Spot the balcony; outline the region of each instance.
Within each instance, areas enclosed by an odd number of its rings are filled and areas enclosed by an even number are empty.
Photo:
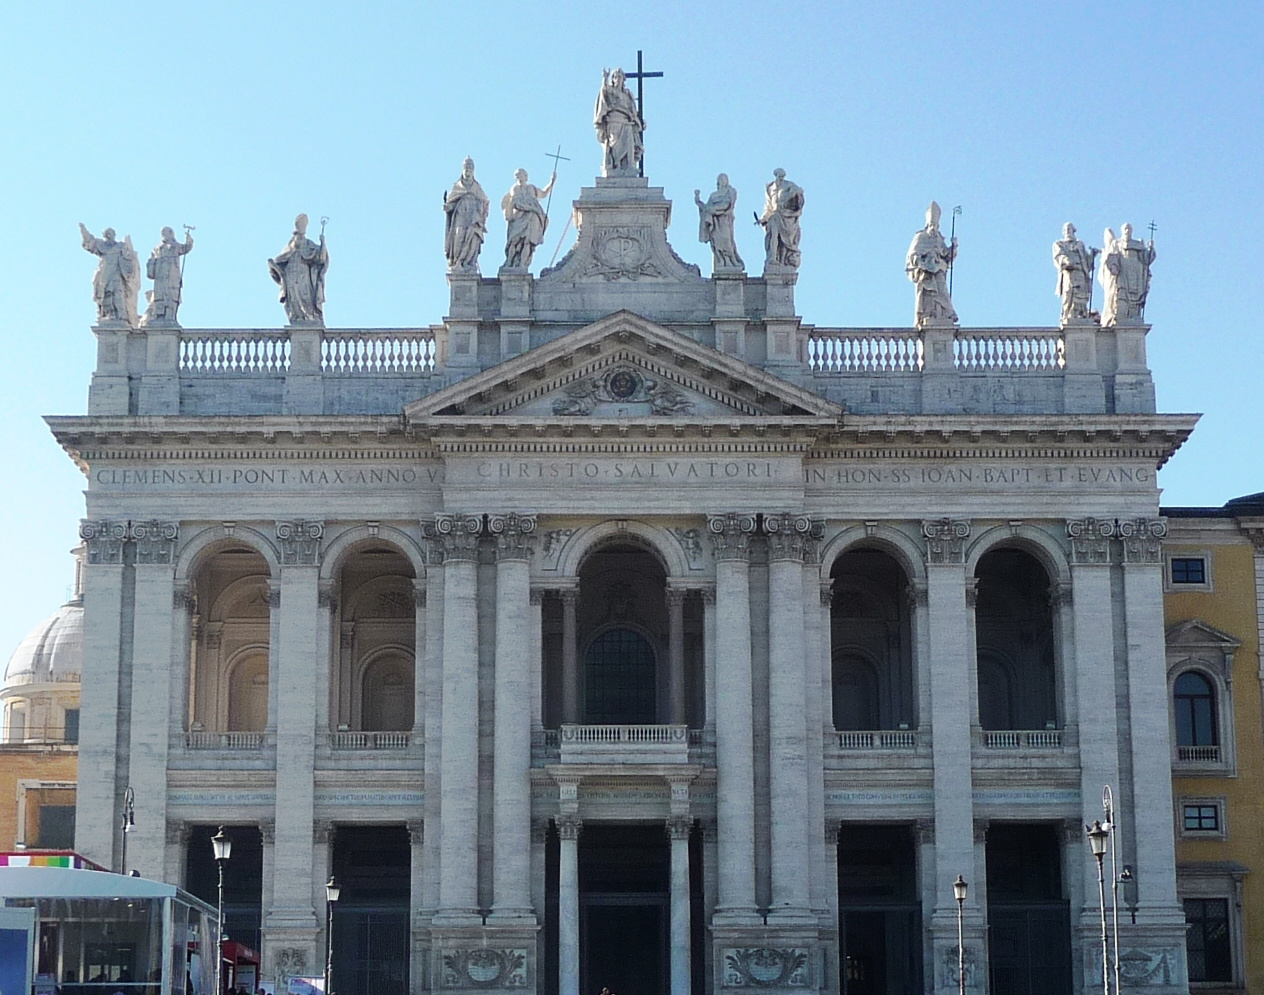
[[[406,750],[412,745],[412,734],[408,731],[356,731],[340,730],[329,734],[328,743],[331,750],[340,751],[363,751]]]
[[[1045,729],[1043,730],[983,730],[981,736],[983,748],[989,750],[1052,750],[1061,749],[1063,745],[1062,729]]]
[[[1224,762],[1221,747],[1217,745],[1202,745],[1198,746],[1176,746],[1177,762],[1184,764],[1209,765],[1218,765]]]
[[[839,731],[832,734],[837,748],[841,751],[892,751],[915,750],[917,746],[917,734],[915,730],[904,729],[902,730],[856,731]]]
[[[563,724],[558,733],[559,754],[561,764],[638,764],[642,765],[685,764],[689,762],[690,733],[686,725],[612,724],[590,725],[571,725]]]
[[[189,750],[257,751],[263,748],[265,740],[265,732],[233,731],[218,732],[214,731],[195,730],[184,733],[184,747]]]

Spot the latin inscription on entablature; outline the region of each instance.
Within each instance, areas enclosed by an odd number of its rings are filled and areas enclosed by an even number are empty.
[[[713,486],[728,483],[797,484],[801,478],[800,459],[775,458],[627,458],[594,457],[589,459],[452,460],[448,465],[446,480],[452,485],[482,487],[503,485],[551,487],[556,486],[659,486],[668,484]]]
[[[95,466],[90,474],[92,490],[136,493],[234,491],[303,493],[307,492],[434,489],[444,481],[443,464],[436,462],[398,464],[297,463],[290,465],[243,464],[131,466]]]
[[[823,493],[933,489],[980,493],[1003,491],[1051,491],[1152,492],[1156,485],[1156,474],[1152,465],[1144,463],[1120,463],[1004,462],[968,461],[923,463],[840,461],[821,461],[805,465],[803,472],[807,493]]]

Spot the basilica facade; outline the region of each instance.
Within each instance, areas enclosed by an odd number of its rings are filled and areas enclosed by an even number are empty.
[[[1157,471],[1190,433],[1193,416],[1156,414],[1140,316],[1105,324],[1072,301],[1058,327],[976,329],[960,325],[934,266],[955,254],[929,219],[908,260],[920,308],[913,328],[852,329],[805,324],[794,307],[802,192],[780,173],[769,186],[763,274],[747,275],[724,217],[727,182],[699,211],[718,264],[709,279],[679,259],[665,239],[672,203],[626,165],[640,138],[609,127],[606,173],[574,201],[579,239],[557,266],[531,274],[533,186],[506,196],[514,263],[487,279],[477,266],[487,202],[469,164],[449,213],[449,314],[437,325],[405,329],[326,329],[319,318],[329,251],[304,231],[271,263],[292,323],[276,330],[196,329],[102,317],[87,415],[50,417],[53,434],[86,474],[82,714],[75,846],[93,861],[206,891],[215,878],[208,837],[222,824],[236,844],[226,872],[229,935],[263,950],[265,978],[321,975],[330,943],[337,992],[721,992],[957,992],[961,964],[969,992],[1092,991],[1102,980],[1097,866],[1084,839],[1109,784],[1116,800],[1114,843],[1133,876],[1135,921],[1119,926],[1123,981],[1159,993],[1186,992],[1185,927],[1175,877]],[[136,809],[122,868],[120,818],[129,787]]]

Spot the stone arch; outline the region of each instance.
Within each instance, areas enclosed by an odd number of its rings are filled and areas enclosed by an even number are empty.
[[[262,732],[266,729],[268,720],[269,685],[271,680],[268,644],[245,645],[235,651],[223,665],[222,699],[219,710],[222,727],[228,731]]]
[[[889,524],[880,524],[873,528],[861,524],[844,528],[827,541],[821,549],[820,566],[822,583],[829,580],[836,560],[851,549],[865,547],[878,549],[891,555],[904,570],[911,584],[921,584],[925,582],[925,560],[921,547],[908,534]]]
[[[979,560],[987,553],[998,548],[1017,548],[1033,556],[1044,569],[1050,580],[1051,590],[1060,585],[1069,585],[1071,581],[1070,566],[1065,549],[1057,539],[1044,529],[1024,524],[1016,526],[996,526],[986,529],[971,541],[966,551],[965,562],[967,576],[975,576]]]
[[[416,675],[414,654],[410,648],[401,644],[386,644],[376,648],[357,663],[355,678],[358,694],[356,724],[361,731],[406,731],[412,728],[415,722],[414,708]],[[388,696],[388,690],[394,688],[395,694]]]
[[[231,536],[226,533],[222,526],[209,526],[197,532],[178,548],[175,559],[175,583],[182,584],[191,582],[205,563],[217,553],[236,548],[247,547],[259,554],[267,564],[269,576],[277,577],[280,563],[279,551],[274,542],[261,532],[251,527],[236,525]]]
[[[247,599],[252,592],[263,589],[263,603],[267,606],[269,578],[258,575],[250,575],[233,581],[219,593],[212,605],[207,606],[206,619],[211,622],[220,622],[230,618],[268,617],[266,610],[261,616],[230,615],[229,611],[232,607],[245,604]]]
[[[424,578],[426,573],[426,557],[417,539],[402,529],[387,525],[378,526],[374,534],[367,525],[362,524],[349,527],[341,531],[331,540],[326,543],[320,564],[319,577],[321,581],[331,581],[337,577],[339,571],[349,556],[371,544],[380,544],[393,547],[412,564],[415,579]]]
[[[603,546],[615,543],[625,543],[643,548],[657,558],[669,578],[683,578],[689,576],[689,568],[679,541],[666,529],[635,520],[610,520],[578,530],[569,537],[558,558],[558,572],[564,576],[577,577],[584,561]]]

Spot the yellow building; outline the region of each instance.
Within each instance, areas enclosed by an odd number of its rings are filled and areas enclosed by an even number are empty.
[[[72,848],[74,837],[83,620],[81,562],[77,557],[75,593],[70,601],[30,631],[9,659],[0,688],[0,852],[20,848]]]
[[[1191,991],[1264,993],[1264,674],[1260,651],[1264,622],[1264,493],[1260,493],[1231,501],[1222,508],[1165,508],[1168,526],[1164,557],[1167,674],[1172,726],[1173,793],[1179,894],[1186,912]]]

